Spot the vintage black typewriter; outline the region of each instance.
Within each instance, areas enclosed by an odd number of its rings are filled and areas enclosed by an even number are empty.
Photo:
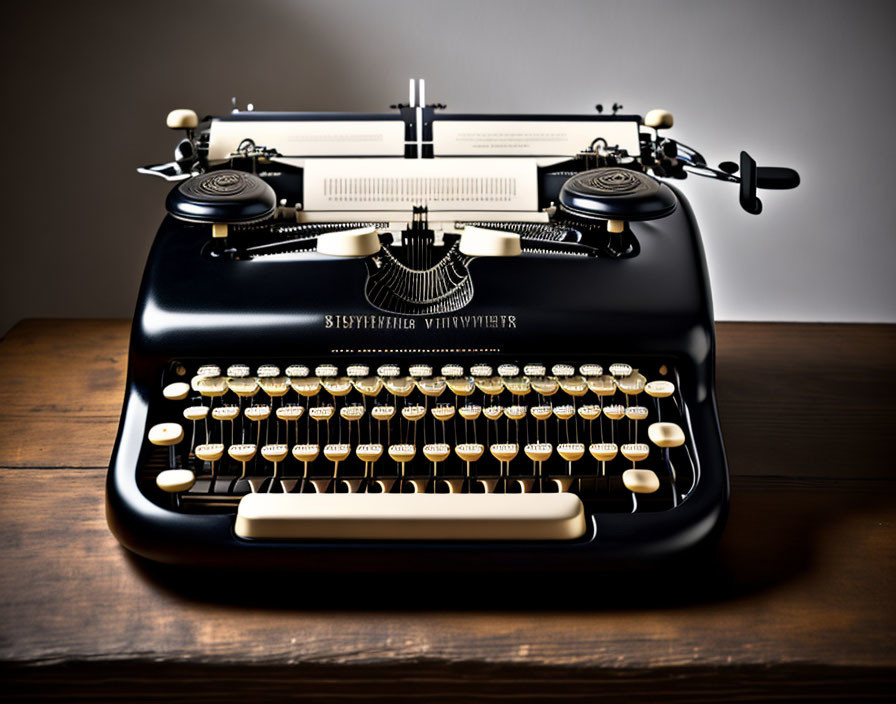
[[[712,541],[725,521],[729,488],[714,391],[714,326],[709,285],[698,227],[687,199],[668,182],[692,172],[739,184],[742,207],[758,214],[757,187],[793,188],[800,180],[791,169],[758,167],[746,153],[713,169],[697,151],[665,136],[674,121],[666,111],[587,115],[453,115],[425,102],[422,83],[411,82],[410,101],[388,114],[234,112],[201,120],[189,109],[171,112],[167,126],[185,131],[172,163],[140,169],[175,182],[146,268],[132,329],[126,397],[107,482],[107,515],[113,531],[126,548],[154,560],[194,565],[291,567],[312,570],[592,569],[677,555]]]

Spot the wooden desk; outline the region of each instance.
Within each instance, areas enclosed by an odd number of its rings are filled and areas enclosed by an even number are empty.
[[[658,701],[843,700],[896,697],[896,508],[893,439],[896,426],[896,326],[757,324],[719,324],[718,387],[733,482],[732,515],[716,558],[702,569],[642,582],[609,577],[545,582],[491,578],[439,581],[389,575],[361,580],[186,574],[143,562],[122,550],[106,528],[103,510],[104,474],[117,426],[124,383],[128,323],[124,321],[29,321],[17,325],[0,345],[0,649],[4,679],[0,697],[186,701],[209,700],[249,702],[300,695],[312,701],[371,700],[528,700],[557,697],[565,701],[645,700]]]

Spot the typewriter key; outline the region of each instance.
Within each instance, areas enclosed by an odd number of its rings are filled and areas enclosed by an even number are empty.
[[[182,400],[186,398],[190,391],[190,385],[183,382],[175,382],[165,386],[162,393],[164,398],[168,400]]]

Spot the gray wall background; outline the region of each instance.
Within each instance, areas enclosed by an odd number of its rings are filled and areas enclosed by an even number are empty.
[[[178,137],[164,128],[164,117],[172,107],[191,107],[201,114],[227,112],[232,95],[261,109],[377,111],[405,98],[408,77],[426,77],[429,99],[445,102],[452,111],[510,112],[521,111],[591,112],[595,103],[619,101],[633,113],[664,106],[676,115],[673,135],[699,149],[713,162],[735,158],[744,147],[761,163],[799,168],[804,182],[797,191],[764,194],[765,212],[757,218],[738,209],[736,187],[693,177],[683,184],[702,224],[718,320],[896,321],[892,171],[896,162],[893,15],[887,2],[646,0],[583,2],[382,0],[270,0],[251,2],[34,2],[17,4],[2,26],[4,194],[7,198],[0,262],[0,332],[26,316],[131,316],[146,253],[161,217],[168,184],[135,173],[137,165],[167,161]]]

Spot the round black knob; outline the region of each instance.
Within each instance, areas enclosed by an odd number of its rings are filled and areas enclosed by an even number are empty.
[[[169,193],[166,202],[167,211],[177,218],[193,222],[230,223],[245,223],[268,218],[276,209],[276,195],[273,189],[259,177],[245,172],[233,170],[220,170],[199,175],[182,182]]]
[[[584,217],[628,221],[649,220],[664,217],[675,210],[676,198],[668,186],[641,172],[619,167],[605,167],[579,173],[566,181],[560,191],[559,200],[565,210]]]

